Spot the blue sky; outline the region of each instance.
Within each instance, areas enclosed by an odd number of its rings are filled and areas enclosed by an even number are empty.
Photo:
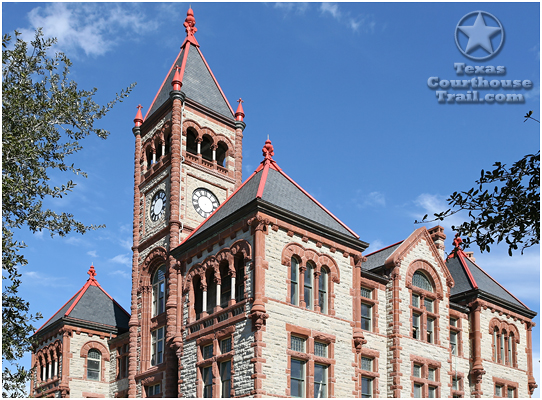
[[[291,177],[371,245],[369,252],[402,240],[418,227],[414,222],[425,214],[446,209],[445,199],[451,192],[470,189],[482,169],[490,169],[496,160],[509,164],[540,148],[540,125],[532,121],[523,122],[523,115],[530,110],[540,117],[540,4],[534,3],[192,3],[201,50],[233,107],[242,96],[247,127],[244,133],[243,174],[246,179],[262,159],[261,149],[268,134],[274,145],[276,161]],[[182,44],[188,3],[2,3],[2,33],[20,30],[28,40],[37,26],[43,27],[46,35],[58,37],[57,49],[64,51],[73,62],[71,77],[83,88],[98,87],[97,102],[105,103],[131,82],[138,82],[131,96],[98,124],[112,133],[106,141],[91,137],[83,142],[84,149],[70,160],[89,174],[88,179],[53,173],[51,182],[59,184],[74,177],[78,187],[64,199],[46,201],[49,208],[70,212],[87,224],[107,224],[106,228],[85,235],[51,239],[45,231],[34,236],[22,231],[29,265],[23,268],[22,295],[31,302],[32,311],[41,311],[46,320],[85,283],[90,265],[94,264],[100,284],[128,311],[130,307],[134,140],[131,130],[139,103],[145,114]],[[457,75],[453,64],[505,66],[505,75],[483,76],[487,79],[532,80],[533,88],[506,91],[525,95],[523,104],[440,104],[427,79],[469,79],[474,76]],[[505,246],[496,246],[488,254],[475,252],[477,263],[536,312],[540,309],[539,247],[529,249],[522,255],[507,257]],[[458,50],[454,37],[456,26],[465,15],[481,9],[497,17],[505,30],[504,42],[496,56],[484,61],[471,61]],[[534,330],[534,367],[539,368],[539,325]],[[448,252],[452,247],[451,225],[460,222],[459,216],[445,222]],[[499,94],[504,90],[487,90],[482,93]]]

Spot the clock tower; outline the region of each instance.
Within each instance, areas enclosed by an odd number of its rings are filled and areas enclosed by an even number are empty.
[[[179,367],[176,352],[179,346],[173,342],[179,328],[175,324],[178,303],[181,293],[177,291],[177,275],[181,273],[181,267],[170,253],[240,186],[242,177],[242,140],[245,124],[241,98],[235,114],[204,57],[195,36],[197,31],[193,10],[189,9],[184,24],[186,36],[178,54],[144,117],[139,105],[133,130],[135,137],[133,251],[130,335],[129,397],[142,396],[142,390],[150,390],[146,397],[162,392],[167,397],[177,397],[177,378]]]

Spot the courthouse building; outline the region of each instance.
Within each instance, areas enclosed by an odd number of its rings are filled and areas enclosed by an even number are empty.
[[[445,254],[446,237],[442,227],[419,228],[401,241],[367,255],[368,244],[312,197],[275,162],[272,142],[265,141],[261,165],[242,183],[242,143],[245,126],[241,100],[234,113],[204,57],[195,36],[195,20],[191,8],[184,24],[187,35],[176,58],[144,117],[139,107],[132,130],[135,137],[132,289],[130,313],[124,310],[101,288],[93,266],[83,287],[34,334],[38,341],[31,361],[35,369],[30,395],[45,397],[529,397],[536,387],[532,363],[532,318],[537,314],[487,274],[461,246],[461,238],[454,238]]]

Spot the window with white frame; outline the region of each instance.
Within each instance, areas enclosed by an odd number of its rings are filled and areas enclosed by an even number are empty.
[[[203,398],[212,398],[213,396],[213,385],[212,366],[201,367],[201,372],[203,384]]]
[[[159,315],[165,311],[165,302],[166,272],[166,267],[167,266],[163,265],[154,273],[152,281],[153,299],[153,317]]]
[[[361,306],[361,329],[368,331],[371,331],[372,327],[372,306],[371,304],[363,303],[362,301]]]
[[[298,291],[299,289],[299,278],[298,280],[299,272],[299,263],[296,257],[291,257],[291,283],[290,298],[291,304],[295,305],[299,305],[298,299],[299,297]]]
[[[165,327],[160,328],[155,330],[151,332],[151,366],[155,366],[160,364],[163,362],[164,342],[164,333]]]
[[[372,398],[373,396],[373,378],[366,377],[362,377],[362,398]]]
[[[159,382],[158,384],[147,386],[145,388],[146,393],[146,397],[152,397],[161,393],[161,386]]]
[[[220,370],[221,392],[221,398],[231,398],[231,359],[220,363]]]
[[[100,380],[101,362],[101,354],[97,349],[92,349],[88,351],[87,360],[87,379],[99,381]]]
[[[328,291],[328,272],[326,268],[322,267],[320,271],[319,282],[318,281],[319,289],[319,302],[320,312],[324,314],[328,312],[328,305],[327,307],[328,299],[327,293]]]
[[[314,363],[314,398],[327,398],[327,370],[328,366],[326,365]]]
[[[412,320],[412,338],[420,340],[424,340],[429,343],[437,343],[437,333],[438,329],[437,324],[438,319],[436,295],[434,293],[434,287],[431,281],[424,272],[417,270],[412,277],[411,298]]]
[[[305,397],[305,371],[304,373],[305,365],[305,361],[292,358],[290,364],[291,376],[290,380],[291,394],[292,397]]]
[[[304,301],[307,309],[313,309],[313,287],[314,265],[308,261],[304,273]]]

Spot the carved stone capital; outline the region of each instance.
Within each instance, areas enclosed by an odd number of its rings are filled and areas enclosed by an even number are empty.
[[[257,330],[258,331],[262,329],[262,327],[266,324],[266,320],[270,317],[267,313],[260,311],[253,311],[250,315],[253,325],[253,329]]]

